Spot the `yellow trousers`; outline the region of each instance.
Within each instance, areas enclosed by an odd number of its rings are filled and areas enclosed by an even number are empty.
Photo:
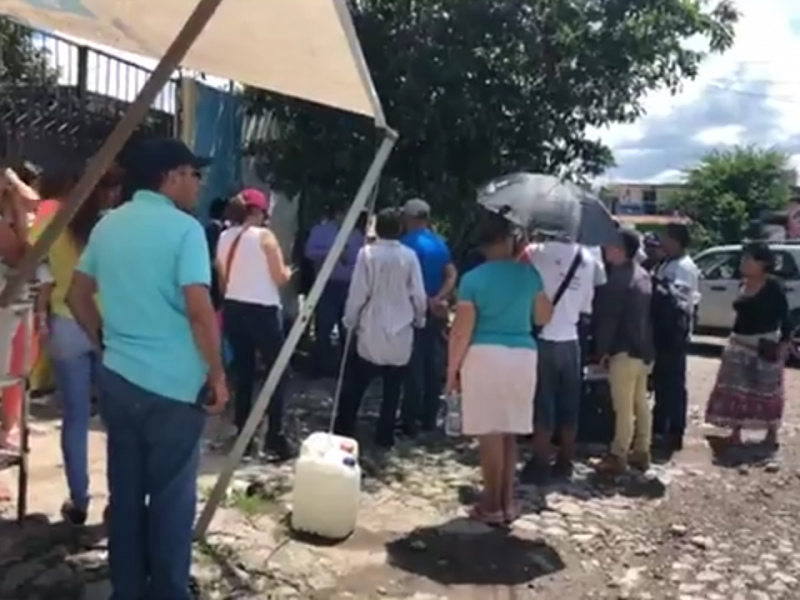
[[[611,449],[611,454],[626,461],[632,445],[635,453],[649,454],[652,435],[652,416],[647,393],[647,380],[652,366],[621,352],[611,357],[609,361],[609,382],[615,416],[615,434]]]

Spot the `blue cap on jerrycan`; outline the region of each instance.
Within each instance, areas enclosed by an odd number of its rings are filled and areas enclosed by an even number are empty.
[[[357,465],[357,462],[355,458],[351,456],[350,456],[343,458],[343,463],[345,466],[353,468]]]

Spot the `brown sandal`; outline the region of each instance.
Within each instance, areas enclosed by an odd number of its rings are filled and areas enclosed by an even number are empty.
[[[506,522],[504,513],[501,511],[491,512],[487,512],[478,504],[472,506],[468,512],[468,518],[491,526],[498,526],[503,524]]]

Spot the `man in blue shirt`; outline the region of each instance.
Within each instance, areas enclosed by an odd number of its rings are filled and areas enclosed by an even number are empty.
[[[203,227],[190,213],[197,201],[202,167],[208,164],[177,140],[163,138],[144,141],[127,169],[138,185],[131,201],[104,217],[94,229],[74,275],[67,300],[74,316],[103,356],[98,380],[100,409],[107,431],[107,470],[110,499],[108,517],[110,574],[114,600],[160,599],[190,600],[189,579],[199,457],[206,412],[220,412],[228,401],[218,327],[210,296],[211,264]]]
[[[319,299],[315,313],[314,325],[315,342],[312,358],[315,374],[322,376],[334,373],[339,369],[331,358],[335,353],[331,338],[335,327],[341,343],[345,335],[343,321],[344,309],[356,257],[364,242],[363,233],[356,228],[352,231],[336,265]],[[340,228],[344,214],[331,206],[328,211],[328,217],[314,226],[309,235],[304,248],[305,258],[313,264],[316,276],[330,251]]]
[[[408,434],[412,434],[419,423],[425,431],[435,429],[438,414],[445,367],[444,352],[444,332],[447,326],[448,312],[448,302],[456,285],[457,273],[448,247],[444,240],[430,228],[429,223],[431,209],[428,203],[420,199],[410,199],[403,208],[407,232],[400,241],[415,252],[420,262],[425,290],[428,297],[428,311],[425,327],[415,330],[414,347],[406,381],[402,410],[403,430]]]

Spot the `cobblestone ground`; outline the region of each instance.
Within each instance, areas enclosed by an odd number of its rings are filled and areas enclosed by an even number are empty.
[[[357,532],[343,544],[327,545],[293,537],[286,526],[292,467],[251,464],[242,466],[205,542],[197,546],[195,574],[202,594],[209,599],[289,598],[325,600],[387,598],[446,599],[482,599],[774,600],[800,598],[800,533],[795,525],[800,503],[800,448],[797,443],[799,372],[787,371],[787,417],[779,456],[769,457],[755,445],[736,456],[715,454],[705,437],[718,432],[703,429],[700,417],[719,362],[711,354],[690,359],[690,384],[692,428],[687,448],[669,464],[658,466],[647,477],[611,483],[597,481],[581,466],[573,482],[542,489],[523,487],[520,492],[525,511],[511,532],[499,532],[464,520],[463,504],[472,499],[477,481],[474,449],[467,443],[455,444],[438,436],[401,446],[383,456],[366,447],[363,507]],[[77,531],[56,523],[64,486],[55,424],[45,422],[44,433],[35,438],[30,509],[36,512],[21,529],[10,521],[0,525],[0,598],[7,600],[107,600],[104,533],[98,524]],[[326,426],[331,390],[296,382],[293,423],[298,435]],[[98,523],[104,501],[102,433],[92,433],[93,523]],[[210,488],[222,455],[209,443],[200,490]]]

